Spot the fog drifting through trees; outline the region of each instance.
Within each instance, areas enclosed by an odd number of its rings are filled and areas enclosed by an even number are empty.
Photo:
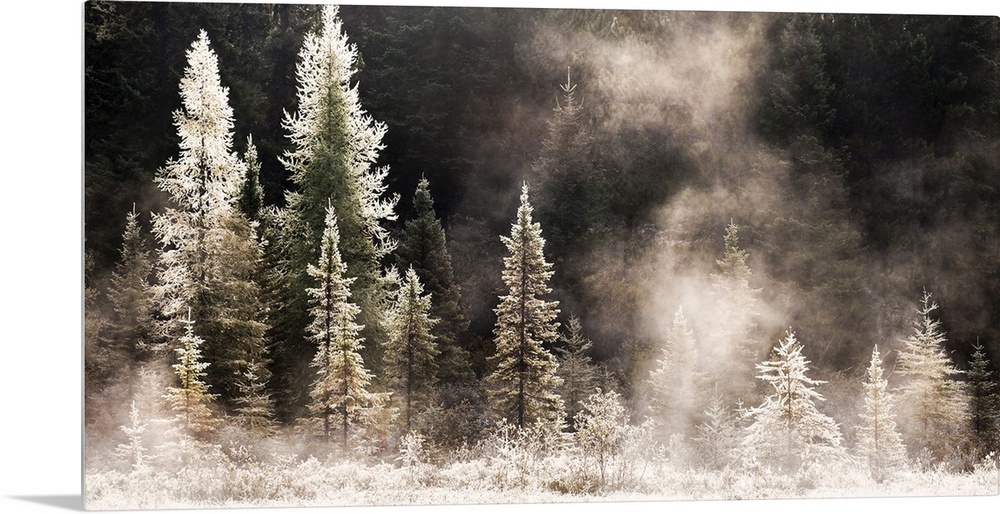
[[[86,402],[86,497],[90,508],[496,502],[513,489],[526,501],[967,494],[997,494],[998,366],[1000,359],[1000,217],[997,24],[996,18],[521,9],[280,6],[231,4],[180,6],[93,2],[86,5],[87,139]],[[153,22],[161,45],[217,52],[199,72],[228,88],[203,107],[226,121],[220,143],[192,153],[198,141],[171,139],[201,107],[187,102],[174,127],[158,116],[113,118],[107,106],[118,101],[138,109],[160,94],[177,110],[178,56],[161,55],[170,65],[132,63],[142,50],[119,47],[143,32]],[[199,385],[197,431],[186,417],[178,356],[196,340],[205,346],[207,390]],[[198,218],[207,176],[230,185],[209,194],[227,212],[215,225],[163,229],[165,216]],[[172,95],[142,90],[130,101],[122,91],[148,83],[140,71],[171,78]],[[163,175],[180,161],[191,170],[191,183],[164,185]],[[158,307],[137,309],[130,327],[119,298],[135,296]],[[159,294],[173,277],[191,282],[188,296]],[[115,190],[145,212],[116,212]],[[938,359],[933,370],[914,352],[917,339]],[[199,250],[187,268],[173,256],[188,245]],[[144,269],[148,283],[123,284],[120,280]],[[191,278],[207,262],[219,279]],[[305,59],[296,76],[281,63]],[[885,429],[890,451],[874,442]],[[129,263],[148,253],[157,264]],[[129,73],[126,85],[104,78]]]

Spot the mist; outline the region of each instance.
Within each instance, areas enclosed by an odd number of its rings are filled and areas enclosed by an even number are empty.
[[[856,486],[862,479],[845,452],[858,444],[869,358],[875,345],[881,350],[891,391],[902,391],[912,378],[896,372],[906,339],[914,334],[924,291],[934,295],[948,357],[962,371],[969,369],[974,344],[983,344],[992,371],[1000,361],[997,161],[1000,133],[988,114],[989,79],[965,83],[947,73],[960,63],[962,80],[981,72],[1000,74],[967,39],[995,44],[972,20],[753,13],[589,10],[408,8],[354,6],[343,9],[344,27],[361,54],[356,86],[367,114],[389,127],[378,165],[389,165],[388,192],[404,198],[385,227],[396,238],[406,237],[414,185],[426,176],[443,231],[466,325],[457,337],[475,380],[441,385],[416,438],[404,440],[390,408],[350,435],[358,448],[338,453],[290,405],[264,443],[236,426],[223,406],[212,407],[224,429],[204,438],[216,448],[193,457],[170,446],[171,430],[155,426],[172,415],[152,399],[173,383],[168,356],[150,364],[156,373],[114,378],[117,355],[102,355],[101,318],[114,315],[103,290],[112,271],[107,254],[88,273],[88,381],[88,460],[100,461],[117,450],[129,423],[126,398],[141,396],[150,427],[145,445],[173,463],[190,458],[205,469],[237,461],[267,477],[322,476],[339,480],[351,465],[378,473],[357,475],[372,483],[405,474],[408,484],[454,483],[453,464],[475,469],[468,483],[563,492],[638,491],[644,486],[631,467],[641,461],[662,473],[737,470],[749,485],[772,477],[735,438],[724,465],[708,465],[699,445],[715,398],[732,432],[743,437],[773,392],[758,368],[784,339],[796,336],[820,396],[815,407],[843,433],[835,475]],[[620,394],[622,449],[611,460],[621,484],[585,468],[594,461],[577,426],[563,433],[570,453],[536,458],[539,433],[513,431],[489,409],[488,380],[496,370],[498,298],[506,294],[503,235],[509,235],[525,182],[554,272],[547,300],[559,301],[558,330],[565,335],[570,316],[579,316],[603,394]],[[295,84],[280,71],[295,54],[296,32],[317,23],[312,10],[264,11],[257,20],[264,26],[285,20],[284,32],[270,32],[266,44],[245,54],[247,76],[232,80],[235,117],[255,107],[254,88],[272,88],[266,99],[290,98]],[[683,313],[696,355],[690,369],[672,370],[688,397],[663,413],[663,393],[651,378],[677,355],[676,319]],[[900,429],[909,445],[914,470],[931,471],[930,462],[947,462],[955,476],[977,470],[979,454],[921,454],[919,423],[911,412],[901,411]],[[263,184],[290,187],[275,157],[289,147],[277,127],[261,130]],[[129,190],[153,213],[170,202],[146,181],[146,168]],[[773,468],[809,491],[820,478],[786,462]],[[933,35],[955,34],[936,53],[927,49]],[[932,102],[900,96],[915,82]],[[93,233],[102,252],[121,239]],[[285,303],[271,301],[267,315],[281,320]],[[544,349],[554,355],[565,342],[545,340]],[[884,78],[870,61],[888,60]],[[293,397],[301,391],[274,390],[275,398]],[[901,98],[901,106],[880,104],[884,96]],[[382,341],[365,341],[371,351],[382,351]],[[373,388],[388,385],[376,369]],[[98,216],[96,203],[88,201],[88,218]],[[884,52],[881,37],[900,43]],[[490,476],[487,464],[511,471]],[[119,458],[112,472],[127,473]],[[110,197],[110,185],[92,197]]]

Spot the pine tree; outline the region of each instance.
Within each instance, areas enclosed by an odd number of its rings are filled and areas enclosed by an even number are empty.
[[[251,223],[235,208],[248,167],[233,151],[233,115],[228,103],[228,89],[221,86],[216,55],[210,47],[207,35],[203,30],[187,53],[188,65],[180,82],[180,93],[184,107],[174,113],[180,144],[180,155],[158,171],[155,182],[169,196],[174,206],[153,217],[153,230],[160,243],[156,293],[161,312],[166,319],[164,334],[172,339],[180,334],[184,311],[190,310],[199,323],[196,333],[205,342],[204,357],[210,364],[207,380],[218,394],[224,406],[231,406],[239,391],[235,381],[252,355],[262,355],[266,328],[260,292],[255,280],[263,251]]]
[[[432,296],[423,294],[423,289],[416,271],[411,267],[407,271],[398,293],[397,299],[389,317],[389,340],[386,347],[387,372],[390,385],[395,392],[394,397],[403,404],[404,433],[411,431],[415,418],[433,404],[434,390],[437,380],[437,364],[434,357],[439,353],[435,342],[436,338],[431,332],[438,320],[429,316],[432,306]]]
[[[564,260],[580,252],[594,236],[592,230],[599,220],[600,206],[600,195],[598,177],[591,160],[592,139],[583,128],[582,117],[584,113],[582,104],[576,97],[577,84],[572,83],[570,71],[567,68],[567,82],[559,86],[563,93],[548,123],[548,131],[541,143],[542,147],[539,155],[532,164],[532,169],[539,181],[538,194],[538,218],[546,227],[548,238],[557,254],[556,261],[562,265]]]
[[[342,448],[346,453],[351,430],[364,423],[372,410],[380,407],[381,397],[368,391],[372,377],[359,353],[362,347],[361,326],[355,320],[361,309],[350,301],[351,287],[356,279],[345,276],[347,266],[341,259],[339,248],[339,231],[334,207],[329,205],[327,211],[320,256],[317,263],[308,267],[308,274],[315,279],[319,286],[307,290],[312,305],[310,311],[312,321],[308,327],[309,339],[318,347],[312,365],[316,370],[316,377],[310,391],[311,402],[308,406],[313,422],[320,426],[324,437],[331,439],[336,429],[340,431]]]
[[[671,329],[666,336],[666,342],[662,351],[662,358],[657,361],[657,367],[650,375],[652,414],[661,428],[662,436],[678,433],[688,435],[694,426],[694,419],[700,408],[699,392],[701,377],[696,371],[697,361],[694,334],[688,327],[682,307],[677,308]]]
[[[251,360],[237,383],[240,393],[235,402],[236,417],[239,424],[248,430],[259,435],[267,436],[274,433],[274,407],[271,395],[267,390],[266,386],[270,373],[261,361]]]
[[[752,274],[747,262],[748,254],[739,247],[739,226],[732,222],[727,227],[724,239],[725,247],[723,259],[716,261],[721,273],[711,275],[713,295],[715,294],[723,329],[717,334],[718,342],[710,346],[712,353],[709,357],[714,361],[741,362],[755,362],[759,358],[753,338],[757,327],[757,304],[759,300],[760,289],[754,289],[749,285]],[[750,376],[724,370],[720,370],[708,378],[720,388],[724,397],[733,399],[738,398],[748,399],[753,387]]]
[[[726,409],[721,395],[713,394],[706,409],[703,413],[705,419],[697,428],[698,435],[694,439],[703,463],[707,468],[717,470],[722,469],[731,463],[735,452],[740,442],[740,427],[737,419],[730,410]]]
[[[182,317],[188,308],[193,308],[198,319],[203,319],[201,310],[206,303],[207,286],[212,249],[211,244],[217,239],[222,219],[229,216],[245,172],[244,165],[232,150],[233,113],[228,103],[228,89],[221,86],[216,55],[211,49],[206,31],[202,31],[187,53],[188,64],[180,83],[180,95],[183,101],[183,108],[174,112],[174,120],[180,140],[180,155],[158,171],[155,181],[159,188],[168,194],[175,205],[153,218],[153,228],[163,248],[160,255],[159,291],[162,313],[174,321],[171,328],[176,329],[183,321]]]
[[[198,436],[214,430],[217,424],[217,420],[212,412],[211,404],[217,396],[208,392],[210,386],[204,382],[205,371],[210,364],[202,360],[201,346],[204,341],[194,333],[195,321],[191,319],[189,314],[188,319],[184,321],[186,332],[175,351],[177,355],[177,361],[172,367],[177,377],[177,387],[168,387],[165,398],[175,414],[175,419],[188,434]]]
[[[435,214],[433,200],[429,190],[429,181],[421,177],[413,197],[414,218],[406,222],[404,231],[396,251],[397,264],[401,270],[412,266],[424,287],[433,299],[430,315],[440,320],[435,328],[436,343],[440,352],[437,358],[439,379],[442,384],[458,384],[470,382],[474,379],[470,363],[469,353],[460,343],[460,337],[468,327],[469,319],[460,303],[460,287],[454,278],[450,254],[447,249],[444,229]]]
[[[861,422],[857,428],[857,452],[867,463],[872,476],[876,481],[881,482],[887,478],[893,469],[904,464],[906,451],[896,427],[892,395],[887,392],[887,381],[883,377],[882,359],[876,346],[873,350],[865,384],[865,408],[861,415]]]
[[[556,348],[558,362],[557,375],[562,381],[562,386],[558,388],[558,392],[565,402],[565,417],[571,423],[575,423],[576,414],[583,408],[583,404],[594,392],[598,385],[598,375],[597,370],[588,353],[593,343],[582,334],[582,325],[579,316],[571,315],[567,323],[568,333],[559,333],[559,341],[564,345]]]
[[[117,375],[131,386],[136,366],[143,360],[148,358],[156,343],[154,312],[155,308],[150,280],[152,264],[147,242],[141,232],[138,221],[138,214],[134,208],[127,216],[119,260],[113,273],[108,291],[108,301],[112,310],[104,329],[100,332],[101,350],[111,353],[109,365],[118,370]]]
[[[992,377],[993,371],[989,370],[989,362],[982,346],[977,344],[973,347],[974,351],[968,375],[969,385],[971,429],[976,440],[979,455],[983,456],[1000,451],[1000,407],[1000,396],[997,392],[997,383]]]
[[[536,421],[551,421],[561,416],[564,404],[556,391],[562,382],[556,375],[557,364],[554,358],[542,345],[554,343],[558,335],[557,302],[542,300],[542,296],[552,292],[547,283],[553,273],[543,254],[544,241],[539,224],[532,221],[532,207],[528,200],[528,185],[524,184],[520,198],[521,202],[510,237],[500,237],[510,253],[504,260],[503,278],[508,294],[501,296],[499,305],[496,309],[497,320],[494,331],[496,352],[493,357],[496,367],[488,379],[493,410],[501,417],[509,419],[519,427],[525,427]]]
[[[773,350],[769,359],[756,366],[761,374],[756,377],[769,384],[775,393],[766,397],[761,405],[750,410],[748,414],[753,420],[742,443],[745,461],[767,465],[774,465],[792,473],[803,466],[827,459],[844,457],[839,426],[830,418],[817,410],[815,403],[824,399],[813,387],[824,382],[812,379],[806,375],[809,363],[802,354],[802,346],[790,330]]]
[[[361,308],[362,337],[368,342],[364,357],[377,371],[380,366],[381,347],[385,340],[383,312],[389,289],[380,271],[380,260],[394,248],[395,243],[381,222],[395,219],[394,208],[398,197],[385,197],[387,168],[374,166],[382,146],[386,125],[374,121],[361,107],[356,84],[350,84],[358,62],[357,48],[348,42],[336,6],[323,6],[321,32],[306,34],[296,69],[298,84],[298,106],[295,112],[287,113],[283,122],[292,146],[281,159],[295,188],[285,193],[285,209],[271,218],[268,239],[274,242],[269,261],[274,271],[270,288],[275,292],[275,305],[280,317],[274,321],[273,341],[280,342],[281,353],[274,355],[276,374],[282,377],[287,415],[294,415],[305,399],[299,394],[310,379],[303,372],[306,363],[315,350],[305,343],[305,328],[310,322],[307,315],[310,300],[303,291],[316,285],[305,269],[320,258],[321,237],[325,229],[325,206],[332,201],[341,238],[339,249],[346,268],[346,276],[354,279],[351,289],[354,302]]]
[[[138,408],[134,399],[131,403],[129,419],[130,425],[123,425],[120,427],[128,439],[128,443],[120,443],[115,450],[115,455],[121,459],[129,463],[132,471],[141,473],[148,470],[150,458],[143,444],[142,435],[146,429],[147,424],[141,422]]]
[[[918,455],[925,450],[932,461],[939,462],[954,456],[957,451],[963,427],[967,419],[967,402],[960,382],[949,377],[962,373],[952,363],[944,349],[945,335],[941,330],[941,323],[930,316],[939,306],[931,300],[931,295],[925,291],[922,298],[922,306],[917,310],[921,318],[915,322],[914,333],[904,340],[897,359],[898,372],[907,379],[898,390],[899,404],[905,407],[901,413],[905,418],[903,436],[909,450]]]
[[[247,220],[254,223],[259,221],[263,207],[263,191],[260,181],[260,175],[261,165],[258,159],[257,149],[252,140],[252,136],[247,136],[247,147],[243,159],[246,165],[246,175],[240,190],[238,208]]]

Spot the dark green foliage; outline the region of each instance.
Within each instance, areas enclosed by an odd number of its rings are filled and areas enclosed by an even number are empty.
[[[382,372],[382,346],[386,339],[383,314],[387,298],[386,284],[382,278],[381,259],[394,245],[381,223],[394,218],[393,209],[396,199],[383,197],[386,170],[374,167],[386,127],[366,115],[355,92],[352,76],[357,70],[357,52],[342,29],[335,6],[323,8],[322,22],[305,40],[299,54],[296,71],[299,82],[298,105],[294,111],[287,112],[283,123],[292,147],[280,160],[289,172],[292,187],[285,192],[285,208],[270,218],[268,237],[275,243],[270,252],[272,290],[278,314],[271,336],[281,350],[274,354],[276,374],[282,375],[281,393],[286,416],[298,416],[304,405],[308,381],[307,364],[317,349],[305,340],[305,313],[309,304],[305,290],[315,286],[315,281],[306,272],[306,268],[320,258],[320,236],[324,231],[327,205],[334,209],[340,234],[339,252],[346,266],[346,276],[352,279],[352,299],[361,309],[358,320],[363,328],[361,336],[366,342],[363,358],[377,376]]]
[[[994,377],[995,373],[988,368],[989,362],[982,346],[975,345],[968,375],[969,385],[971,428],[976,440],[977,450],[977,455],[984,456],[1000,450],[1000,395],[997,391],[997,383]]]
[[[594,364],[589,354],[593,343],[583,335],[581,322],[578,316],[571,315],[568,321],[567,330],[559,333],[559,346],[555,349],[559,367],[556,373],[563,381],[558,393],[563,398],[565,409],[565,419],[573,426],[577,415],[583,408],[584,402],[595,392],[599,384],[598,369]]]
[[[205,339],[204,356],[212,365],[207,371],[206,381],[212,385],[222,404],[231,409],[237,406],[237,399],[246,397],[240,381],[253,363],[266,365],[270,358],[266,336],[267,325],[267,313],[259,283],[262,263],[262,251],[255,232],[241,213],[234,212],[225,223],[227,230],[216,257],[218,268],[206,282],[206,302],[201,312],[202,320],[195,332]],[[255,378],[261,383],[266,383],[269,377],[265,370],[259,370]]]
[[[431,296],[430,316],[439,320],[433,331],[440,352],[437,358],[438,376],[443,384],[455,384],[472,381],[473,377],[469,361],[469,354],[461,342],[469,323],[468,317],[461,304],[460,287],[454,279],[450,255],[446,246],[445,233],[435,213],[434,202],[429,190],[429,181],[421,178],[413,197],[414,218],[407,221],[396,252],[397,265],[401,269],[412,267],[426,290]]]
[[[152,260],[147,239],[141,232],[138,213],[133,210],[128,214],[123,239],[120,258],[112,275],[107,295],[111,311],[106,324],[100,332],[101,351],[108,352],[111,362],[124,364],[124,368],[115,372],[117,379],[132,383],[135,366],[148,358],[158,341],[154,319],[155,309],[151,285],[152,273]]]
[[[247,141],[247,147],[243,158],[247,166],[246,176],[240,191],[239,199],[237,204],[240,211],[249,222],[259,222],[261,215],[261,211],[263,207],[263,190],[260,183],[260,171],[261,165],[259,161],[256,147],[253,143],[252,138],[248,136]]]

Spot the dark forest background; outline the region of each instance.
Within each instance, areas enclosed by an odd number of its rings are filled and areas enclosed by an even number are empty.
[[[860,381],[873,343],[893,347],[910,332],[921,290],[933,292],[956,365],[966,370],[973,343],[982,343],[994,370],[1000,360],[1000,39],[996,17],[344,6],[340,7],[345,29],[362,57],[357,79],[363,107],[389,128],[379,163],[390,166],[389,191],[399,195],[397,234],[412,215],[411,199],[420,177],[428,178],[471,324],[463,337],[481,377],[489,354],[504,250],[498,236],[509,231],[522,181],[539,184],[547,258],[555,264],[554,294],[564,315],[578,314],[600,360],[625,383],[642,373],[661,331],[684,295],[670,274],[710,267],[722,255],[725,226],[734,221],[770,319],[766,347],[793,324],[824,379],[843,372]],[[170,113],[180,105],[177,86],[185,65],[185,52],[202,28],[209,32],[235,115],[237,151],[249,133],[258,147],[265,203],[279,206],[290,181],[277,157],[290,146],[280,120],[295,107],[295,61],[305,33],[317,26],[319,6],[307,5],[90,2],[84,10],[84,127],[85,277],[99,290],[117,261],[127,212],[161,212],[167,200],[153,183],[154,174],[178,149]],[[568,70],[582,106],[572,131],[584,141],[554,150],[543,148]],[[545,157],[572,163],[578,173],[543,181],[532,164]]]

